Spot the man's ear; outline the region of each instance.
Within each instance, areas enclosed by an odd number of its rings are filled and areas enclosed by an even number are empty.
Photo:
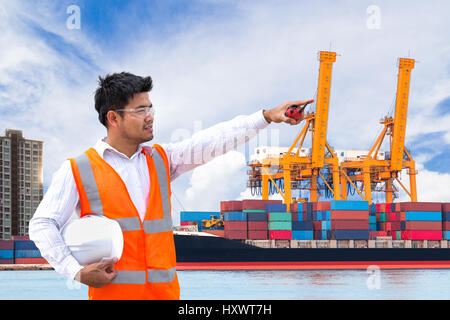
[[[106,115],[106,119],[108,127],[117,127],[120,115],[119,115],[115,112],[111,110],[109,110]]]

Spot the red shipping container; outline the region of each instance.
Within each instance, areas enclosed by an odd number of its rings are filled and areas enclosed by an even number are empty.
[[[391,207],[391,203],[386,203],[385,206],[385,212],[388,213],[392,212]]]
[[[397,214],[395,212],[391,212],[390,214],[389,212],[390,217],[390,221],[392,222],[394,221],[398,221],[397,218]]]
[[[362,230],[369,229],[369,221],[361,220],[333,220],[335,221],[331,221],[331,229],[334,230]]]
[[[248,239],[257,240],[263,240],[268,239],[268,234],[267,230],[249,230],[248,233]]]
[[[402,211],[441,211],[442,207],[442,203],[432,202],[402,202],[404,203],[400,203],[401,212]]]
[[[372,240],[376,237],[387,236],[387,232],[385,231],[371,231],[369,232],[370,236],[371,241]]]
[[[395,221],[391,222],[391,230],[394,231],[400,231],[401,229],[401,222],[399,221]]]
[[[224,229],[227,230],[247,230],[247,221],[224,221]]]
[[[313,230],[318,231],[318,230],[322,230],[322,221],[312,221],[313,225]]]
[[[442,212],[450,212],[450,203],[442,203]]]
[[[14,264],[14,259],[0,259],[0,264]]]
[[[323,202],[318,202],[317,205],[317,210],[320,211],[326,211],[331,209],[331,202],[329,201],[321,201]]]
[[[297,212],[291,212],[292,216],[292,221],[299,221],[298,216],[299,218],[299,213]],[[301,212],[300,214],[302,214]]]
[[[380,204],[375,204],[375,209],[376,213],[379,213],[380,211]]]
[[[249,231],[252,230],[268,230],[268,222],[266,221],[248,221],[247,228]]]
[[[0,240],[0,249],[3,250],[14,250],[14,240]]]
[[[291,203],[290,207],[290,211],[293,212],[298,212],[298,209],[299,203]],[[301,203],[300,204],[301,206]]]
[[[414,230],[416,231],[401,231],[401,234],[402,240],[442,240],[442,231],[426,231],[418,230],[420,231]]]
[[[180,221],[180,225],[182,226],[191,225],[197,225],[197,221]]]
[[[290,239],[292,238],[292,234],[291,230],[272,230],[270,231],[269,232],[269,239]]]
[[[255,210],[265,210],[265,205],[268,204],[282,204],[282,200],[262,200],[248,199],[242,201],[242,210],[248,209]]]
[[[382,203],[383,204],[379,204],[379,209],[378,213],[379,212],[385,213],[386,211],[386,204]]]
[[[420,230],[426,231],[424,230],[435,231],[442,231],[442,223],[439,221],[406,221],[405,227],[405,231]]]
[[[385,223],[386,227],[386,231],[391,231],[392,230],[391,226],[391,222],[387,222]]]
[[[225,238],[232,239],[247,239],[247,230],[225,230]]]
[[[450,221],[442,221],[442,226],[444,231],[446,231],[450,230]]]
[[[16,264],[48,264],[48,262],[43,258],[16,258],[15,261]]]
[[[331,220],[368,220],[369,218],[369,212],[367,211],[347,211],[339,210],[341,211],[336,210],[332,210],[331,213]]]

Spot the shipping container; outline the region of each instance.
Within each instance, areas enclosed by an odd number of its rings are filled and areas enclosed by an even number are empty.
[[[268,204],[281,204],[282,202],[282,200],[261,200],[249,199],[247,200],[242,200],[242,209],[256,209],[265,210],[265,205]]]
[[[406,221],[405,230],[405,231],[414,230],[426,230],[435,231],[442,230],[442,223],[439,221]]]
[[[279,203],[281,204],[266,204],[265,207],[265,211],[268,212],[286,212],[287,207],[286,204]]]
[[[14,264],[14,259],[0,259],[0,264]]]
[[[290,230],[270,230],[269,233],[269,239],[292,239],[292,231]]]
[[[442,209],[442,205],[441,203],[431,202],[402,202],[401,204],[400,202],[400,207],[401,211],[441,211]]]
[[[15,250],[14,253],[16,259],[19,258],[42,258],[42,256],[39,250]]]
[[[442,214],[439,210],[439,212],[435,211],[406,211],[405,214],[405,220],[408,221],[442,221]]]
[[[247,221],[225,220],[227,221],[224,221],[224,229],[227,230],[247,230]]]
[[[247,239],[247,230],[225,230],[225,238],[232,239]]]
[[[333,200],[331,201],[330,202],[330,209],[333,210],[353,210],[357,211],[366,210],[368,213],[369,207],[368,201],[358,201],[338,200]]]
[[[313,222],[309,221],[292,221],[292,230],[313,230]],[[322,223],[323,222],[319,221],[320,225],[322,225]]]
[[[224,220],[227,221],[246,221],[247,219],[247,213],[245,212],[237,211],[234,211],[230,212],[225,212],[224,215]]]
[[[442,203],[442,212],[450,212],[450,203]]]
[[[335,221],[331,221],[331,229],[334,230],[334,229],[339,230],[364,230],[369,229],[369,221],[367,220],[333,220]]]
[[[421,231],[416,230],[412,231],[401,231],[401,236],[402,240],[441,240],[442,238],[442,231]]]
[[[292,223],[289,221],[269,221],[268,225],[268,229],[271,230],[292,230]]]
[[[14,241],[12,240],[0,240],[0,250],[2,249],[13,250],[14,248]]]
[[[38,249],[32,240],[14,240],[14,250],[38,250]]]
[[[248,239],[257,240],[261,240],[268,239],[268,231],[266,230],[248,230]]]
[[[247,220],[250,221],[267,221],[268,219],[268,214],[265,212],[246,212],[247,216]]]
[[[342,240],[368,240],[370,235],[369,230],[331,230],[331,239]]]
[[[43,258],[16,258],[15,261],[16,264],[48,264],[48,262]]]
[[[312,230],[309,231],[305,230],[293,230],[292,233],[292,239],[301,240],[314,240],[314,235]]]
[[[268,230],[268,223],[265,221],[248,221],[247,225],[247,229],[250,230]]]
[[[14,259],[14,250],[10,249],[0,249],[0,259]]]
[[[207,220],[211,219],[211,216],[216,216],[216,218],[220,218],[221,214],[220,212],[214,212],[206,211],[202,212],[198,211],[181,211],[180,214],[180,221],[198,221]]]
[[[368,220],[369,216],[369,215],[368,211],[344,211],[340,210],[342,211],[331,211],[331,220]]]
[[[292,214],[289,212],[269,212],[268,215],[269,221],[292,221]]]

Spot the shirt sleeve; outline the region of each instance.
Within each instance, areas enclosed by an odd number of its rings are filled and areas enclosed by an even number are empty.
[[[205,129],[193,134],[191,138],[175,143],[170,143],[161,145],[166,152],[169,160],[171,180],[173,180],[182,174],[208,162],[214,158],[238,147],[257,135],[259,131],[267,127],[269,124],[265,119],[263,115],[263,109],[250,115],[244,116],[238,116],[231,120],[219,123],[209,128]]]
[[[71,254],[70,250],[65,244],[60,234],[60,230],[76,211],[79,199],[69,160],[67,160],[62,165],[58,171],[53,175],[51,184],[45,195],[29,223],[29,231],[30,239],[36,244],[42,255],[57,272],[69,278],[74,279],[79,270],[83,268],[75,259]]]

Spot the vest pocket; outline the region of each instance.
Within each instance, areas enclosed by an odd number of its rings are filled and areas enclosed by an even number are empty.
[[[147,268],[152,269],[170,269],[175,267],[176,263],[175,252],[175,248],[172,231],[166,231],[168,232],[163,232],[151,234],[146,234],[146,258]]]

